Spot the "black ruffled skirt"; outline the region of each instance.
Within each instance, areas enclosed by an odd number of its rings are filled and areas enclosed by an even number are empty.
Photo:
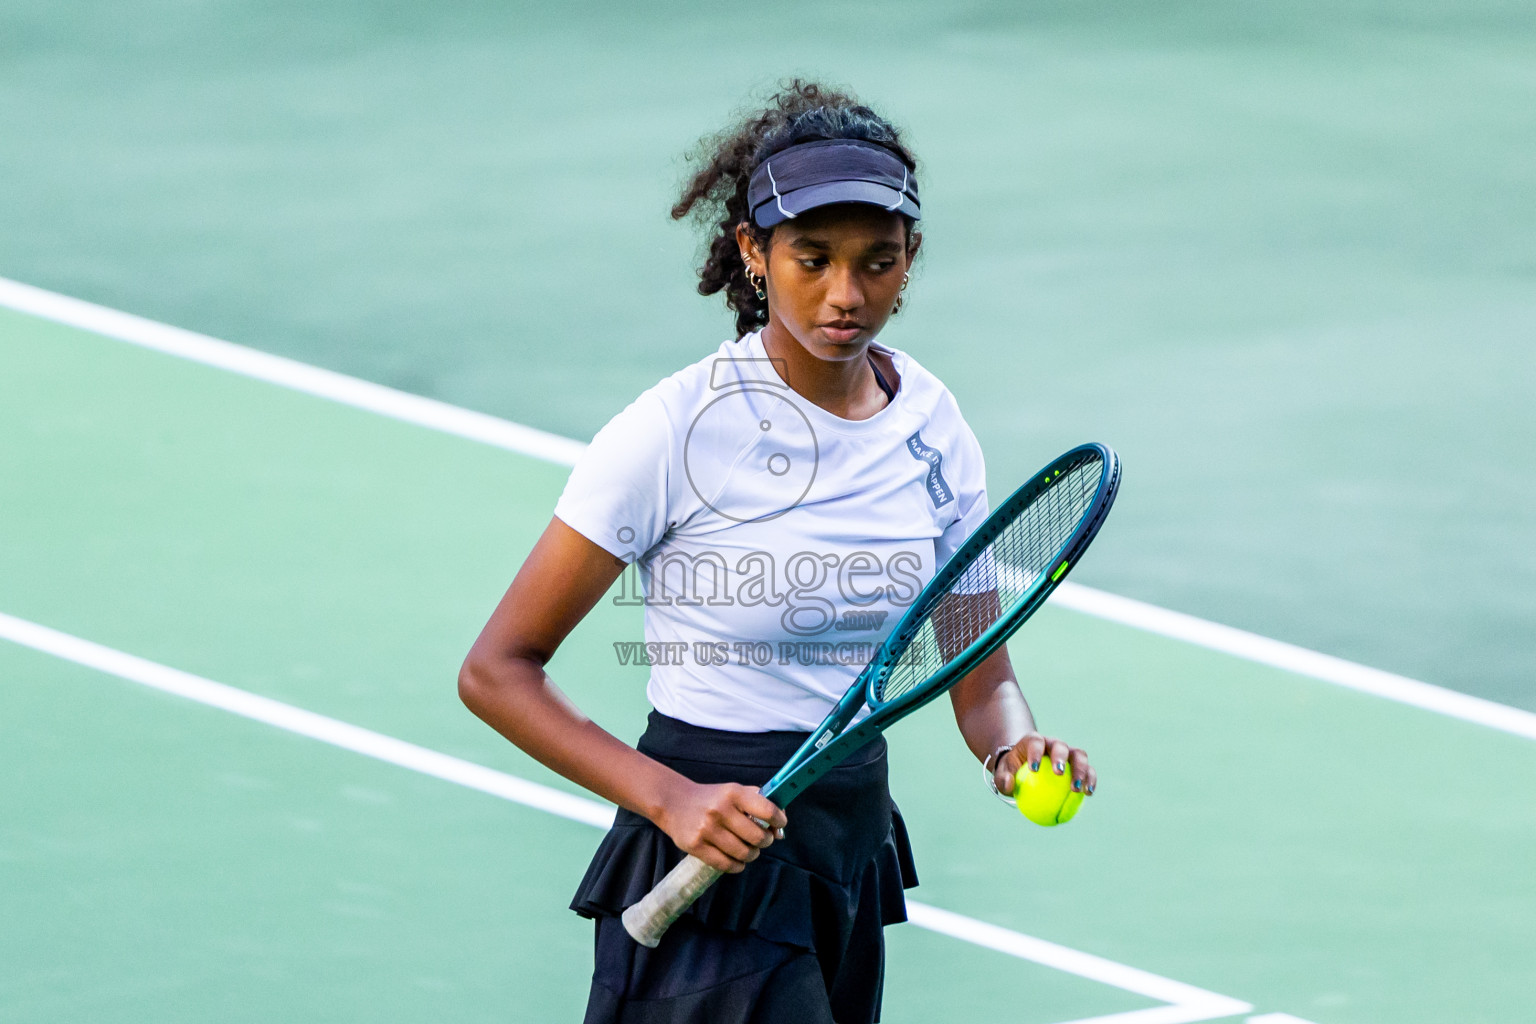
[[[585,1024],[843,1024],[878,1022],[883,974],[883,926],[906,920],[903,890],[918,884],[905,829],[888,790],[885,740],[877,738],[817,781],[788,806],[786,838],[775,842],[741,873],[722,877],[677,922],[654,951],[637,945],[624,931],[617,915],[643,897],[684,855],[647,819],[622,809],[599,847],[571,905],[578,914],[596,920],[596,965]],[[801,745],[806,732],[738,733],[702,728],[653,712],[638,749],[698,782],[763,785]]]

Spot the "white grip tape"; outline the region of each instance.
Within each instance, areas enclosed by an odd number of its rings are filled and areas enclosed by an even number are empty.
[[[690,854],[675,867],[640,901],[624,911],[621,919],[626,930],[641,945],[653,949],[676,919],[724,873]]]

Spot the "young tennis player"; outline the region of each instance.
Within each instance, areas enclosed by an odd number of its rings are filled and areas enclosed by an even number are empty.
[[[905,920],[903,890],[917,883],[907,836],[887,786],[886,743],[878,738],[815,781],[786,813],[757,792],[838,701],[915,595],[988,512],[981,450],[948,390],[909,355],[874,341],[900,307],[920,241],[916,162],[893,126],[851,97],[797,80],[742,124],[710,141],[672,216],[696,215],[710,233],[699,291],[724,294],[738,336],[644,393],[600,431],[573,471],[548,525],[467,657],[458,684],[467,707],[539,761],[620,806],[571,906],[596,922],[596,962],[586,1021],[634,1024],[865,1024],[880,1019],[884,925]],[[653,711],[636,748],[608,734],[569,703],[544,670],[560,643],[632,562],[638,567]],[[1091,795],[1097,779],[1084,751],[1039,734],[1002,647],[950,691],[961,736],[1005,795],[1020,768],[1070,773],[1074,788]],[[651,949],[636,944],[618,920],[687,853],[726,872]]]

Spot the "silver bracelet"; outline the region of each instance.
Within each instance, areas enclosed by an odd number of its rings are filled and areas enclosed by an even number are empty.
[[[999,747],[984,759],[982,765],[989,789],[999,800],[1010,805],[1014,805],[1014,798],[1010,795],[1004,794],[996,788],[995,767],[1001,757],[1013,749],[1013,744],[1008,744]]]

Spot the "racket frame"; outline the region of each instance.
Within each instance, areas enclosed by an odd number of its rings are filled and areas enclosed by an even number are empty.
[[[912,602],[875,655],[824,720],[760,792],[783,808],[825,769],[878,736],[885,729],[945,693],[1000,647],[1045,601],[1067,575],[1100,528],[1118,492],[1120,469],[1118,455],[1106,444],[1088,443],[1068,450],[1020,486],[984,520]],[[888,701],[878,700],[875,692],[921,627],[923,618],[1027,504],[1059,481],[1061,475],[1091,453],[1098,454],[1104,468],[1087,514],[1032,583],[1030,593],[971,642],[964,651],[923,683]],[[849,725],[866,705],[872,713],[850,730]]]
[[[1114,499],[1119,483],[1119,458],[1112,449],[1097,443],[1079,446],[1063,454],[1011,494],[956,551],[907,609],[879,650],[831,712],[761,792],[782,808],[814,781],[823,766],[830,767],[895,723],[943,694],[993,652],[1049,597],[1097,532]],[[921,619],[996,537],[1037,494],[1051,486],[1088,451],[1096,452],[1105,465],[1089,511],[1032,583],[1030,592],[932,677],[888,702],[875,697],[876,687],[892,669],[921,626]],[[654,948],[671,924],[723,873],[690,854],[680,862],[644,897],[621,914],[622,925],[639,944]],[[853,719],[867,705],[872,714],[850,729]]]

